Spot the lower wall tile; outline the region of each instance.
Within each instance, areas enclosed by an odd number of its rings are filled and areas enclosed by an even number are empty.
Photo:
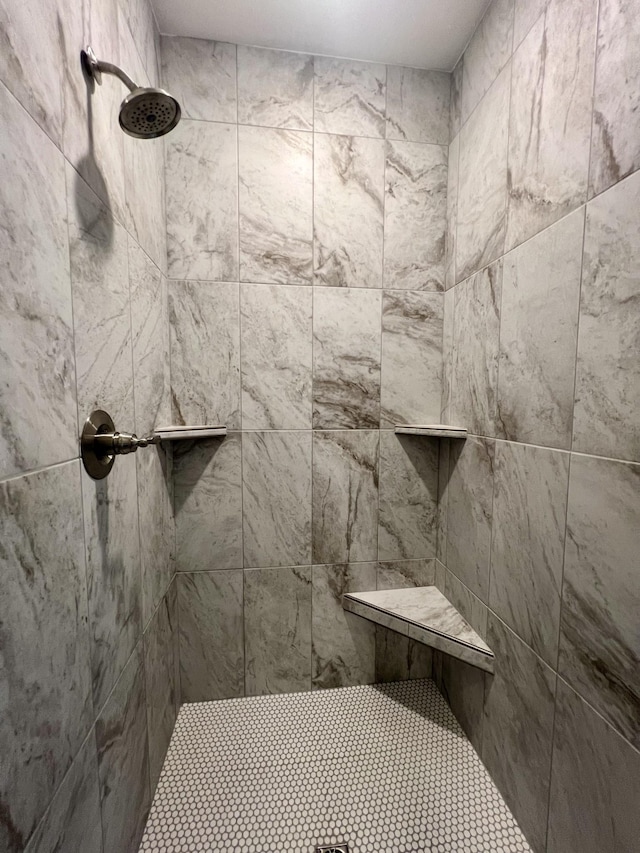
[[[241,570],[177,574],[179,616],[181,700],[185,702],[204,701],[242,696],[244,692],[243,603],[243,575]]]
[[[552,772],[547,853],[610,853],[636,853],[640,834],[640,811],[638,807],[638,792],[640,788],[640,753],[619,735],[570,688],[560,678],[558,689]]]
[[[483,712],[486,674],[478,668],[438,651],[434,657],[434,670],[437,675],[437,683],[463,730],[478,753],[482,752],[484,721]]]
[[[302,691],[311,689],[311,566],[245,570],[245,634],[246,664],[245,671],[246,691],[248,695]]]

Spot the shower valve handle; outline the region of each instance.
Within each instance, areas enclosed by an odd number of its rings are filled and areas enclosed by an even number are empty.
[[[96,434],[93,439],[93,443],[97,453],[102,452],[103,455],[111,455],[109,454],[122,455],[137,451],[141,447],[146,447],[151,444],[158,444],[160,441],[160,436],[156,435],[152,435],[148,437],[138,438],[137,435],[131,433],[109,432]]]
[[[140,438],[133,433],[118,432],[109,414],[102,410],[95,410],[86,421],[81,436],[81,453],[84,466],[88,474],[95,479],[101,479],[107,476],[113,466],[116,456],[137,452],[138,448],[161,443],[161,436],[156,433],[149,436]]]

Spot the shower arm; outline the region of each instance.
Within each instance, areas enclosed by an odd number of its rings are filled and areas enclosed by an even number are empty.
[[[138,88],[136,84],[121,68],[114,64],[102,60],[98,60],[92,48],[88,46],[81,52],[82,64],[89,77],[100,85],[102,84],[102,73],[109,74],[115,76],[132,92]]]

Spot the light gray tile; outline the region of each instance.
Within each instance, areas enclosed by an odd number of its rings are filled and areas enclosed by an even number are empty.
[[[458,579],[452,572],[446,570],[442,590],[446,597],[479,635],[486,641],[487,633],[487,623],[488,609],[485,604]]]
[[[557,662],[558,639],[569,469],[569,454],[529,446],[499,442],[496,447],[491,560],[490,604],[493,611],[502,619],[554,669]]]
[[[240,374],[239,285],[234,283],[169,282],[169,295],[171,335],[171,374],[173,422],[179,424],[199,424],[226,425],[228,429],[240,429]]]
[[[241,435],[235,432],[222,439],[215,438],[193,442],[181,442],[174,452],[174,471],[176,542],[176,571],[194,571],[242,568],[242,510]]]
[[[548,840],[548,853],[564,853],[568,850],[578,850],[582,853],[600,853],[606,849],[620,853],[634,853],[640,831],[640,815],[637,808],[637,794],[640,784],[640,755],[563,682],[559,680],[555,728]]]
[[[580,311],[573,449],[598,455],[640,461],[640,422],[637,416],[640,406],[640,370],[637,355],[640,348],[640,226],[637,213],[640,202],[640,174],[635,174],[588,204]]]
[[[167,247],[169,277],[178,279],[189,278],[199,280],[234,280],[238,274],[238,229],[237,130],[235,125],[183,120],[167,139],[166,147]]]
[[[176,701],[177,687],[176,683],[175,638],[178,628],[176,617],[176,587],[173,583],[162,600],[144,634],[144,664],[146,691],[146,703],[149,749],[149,761],[151,794],[155,791],[176,719]]]
[[[75,378],[73,352],[71,296],[66,218],[64,160],[44,134],[0,83],[0,119],[7,130],[0,141],[0,155],[4,177],[0,185],[0,253],[3,259],[0,274],[0,369],[3,378],[0,389],[0,476],[8,476],[24,470],[71,458],[76,452],[75,431]],[[56,446],[49,440],[52,433],[57,436]],[[15,12],[21,20],[24,7]],[[0,11],[0,21],[6,17],[6,11]]]
[[[375,680],[375,626],[366,620],[345,611],[342,606],[343,593],[375,589],[376,581],[376,563],[359,563],[348,565],[315,565],[312,570],[312,688],[328,688],[370,683]]]
[[[571,462],[560,645],[559,672],[573,687],[637,748],[640,744],[640,697],[639,680],[640,639],[637,616],[640,605],[640,591],[638,587],[638,554],[640,550],[640,466],[574,455]]]
[[[447,291],[456,284],[456,256],[457,222],[458,191],[459,177],[459,158],[460,138],[459,133],[448,148],[447,199],[446,229],[445,240],[445,263],[444,287]]]
[[[313,130],[313,57],[304,54],[264,49],[255,47],[238,46],[238,121],[242,124],[257,125],[298,130]]]
[[[537,22],[514,54],[509,135],[509,206],[506,248],[511,249],[577,208],[586,199],[591,129],[591,117],[597,0],[551,0],[544,15]]]
[[[503,261],[499,260],[456,287],[454,293],[454,343],[453,347],[450,419],[453,423],[466,428],[472,433],[487,436],[502,436],[502,426],[497,416],[497,403],[501,300],[503,273]]]
[[[31,837],[25,849],[25,853],[64,853],[81,850],[85,853],[102,853],[102,834],[95,734],[93,728],[85,740],[50,804],[42,820]]]
[[[451,77],[448,73],[396,66],[389,66],[387,71],[386,139],[398,139],[416,142],[444,145],[449,144],[449,122]]]
[[[323,134],[315,134],[314,139],[314,284],[347,287],[382,287],[385,144],[380,140]]]
[[[514,41],[514,50],[518,47],[524,38],[543,12],[545,11],[548,0],[515,0]]]
[[[379,515],[379,560],[420,559],[435,556],[436,544],[436,523],[438,456],[437,442],[428,439],[397,435],[385,430],[380,433],[380,492]]]
[[[309,429],[311,425],[312,399],[312,292],[310,288],[293,286],[241,285],[242,424],[244,429]]]
[[[311,689],[311,615],[312,587],[311,566],[273,569],[245,570],[245,632],[246,666],[245,670],[246,690],[248,695],[302,691]]]
[[[377,570],[376,589],[381,590],[401,589],[415,587],[420,587],[433,585],[435,581],[435,561],[432,557],[428,559],[389,561],[377,563]]]
[[[451,77],[450,112],[450,141],[454,139],[459,133],[461,125],[461,109],[462,87],[464,64],[464,57],[461,57],[453,70]]]
[[[138,48],[142,62],[150,82],[155,86],[159,85],[160,60],[159,53],[159,36],[152,6],[147,0],[119,0],[119,25],[128,27],[132,37]]]
[[[184,118],[204,120],[210,122],[235,122],[237,118],[236,89],[236,46],[228,43],[192,38],[162,36],[161,43],[163,84],[180,103]]]
[[[466,736],[477,752],[481,753],[482,745],[484,720],[483,715],[485,684],[488,674],[475,666],[441,652],[434,652],[434,672],[440,671],[439,679],[441,692],[447,701]]]
[[[502,294],[498,396],[498,416],[506,437],[511,440],[569,449],[571,445],[576,352],[584,222],[584,209],[580,209],[507,255],[504,260]]]
[[[103,409],[109,412],[119,430],[131,430],[134,426],[134,412],[130,298],[128,272],[128,238],[125,230],[82,180],[77,179],[74,170],[67,164],[67,184],[69,216],[70,253],[78,397],[78,413],[81,426],[94,409]]]
[[[172,450],[150,448],[145,452],[137,453],[136,460],[138,491],[138,508],[140,532],[140,560],[142,607],[142,625],[146,626],[155,608],[166,591],[174,570],[174,522],[172,504],[173,477],[172,468]]]
[[[451,440],[442,438],[439,443],[438,474],[438,494],[436,518],[437,532],[437,545],[436,558],[446,564],[447,554],[447,530],[448,496],[449,467],[451,452]]]
[[[441,424],[452,424],[453,418],[452,406],[453,394],[453,362],[455,355],[455,312],[456,290],[447,290],[444,295],[443,304],[443,313],[442,371]]]
[[[315,107],[315,130],[320,132],[384,138],[385,131],[386,69],[384,65],[323,57],[314,57],[315,71],[314,101]]]
[[[445,146],[426,145],[402,141],[388,141],[387,148],[385,202],[384,286],[391,289],[444,290],[445,234],[446,230],[447,150]]]
[[[149,772],[143,655],[141,642],[136,648],[96,722],[96,737],[101,797],[104,853],[136,853],[141,840],[150,804]]]
[[[442,343],[443,331],[443,296],[439,294],[392,291],[387,291],[383,293],[382,316],[381,422],[381,428],[390,428],[398,424],[438,423],[440,414],[441,402]]]
[[[231,571],[205,572],[182,574],[177,577],[179,609],[180,664],[182,702],[197,702],[244,696],[243,574],[241,570]]]
[[[243,474],[243,506],[244,562],[246,567],[285,566],[311,564],[311,432],[260,432],[244,434],[242,446]]]
[[[456,277],[459,282],[497,258],[504,252],[506,224],[508,127],[511,68],[510,62],[499,75],[460,133],[460,151],[457,218]]]
[[[108,478],[97,481],[92,479],[83,471],[82,482],[85,534],[94,704],[97,710],[103,705],[131,654],[141,634],[141,582],[135,459],[124,457],[118,461]]]
[[[242,281],[293,284],[310,284],[312,275],[313,199],[313,136],[305,132],[247,127],[239,127],[240,276]]]
[[[599,11],[596,74],[593,111],[592,146],[589,190],[591,195],[599,193],[639,168],[640,161],[640,7],[631,0],[600,0]]]
[[[0,600],[0,623],[2,627],[2,667],[0,671],[0,751],[3,757],[0,783],[3,817],[0,826],[0,845],[3,850],[19,849],[32,832],[90,728],[92,713],[82,521],[79,466],[78,461],[0,484],[0,569],[3,579]]]
[[[371,290],[323,288],[314,288],[314,307],[313,330],[314,342],[313,365],[314,396],[313,427],[319,429],[351,428],[362,429],[375,429],[379,427],[380,407],[380,327],[381,293]]]
[[[487,10],[464,53],[461,108],[461,120],[463,125],[511,57],[512,52],[514,13],[514,0],[493,0]]]
[[[377,431],[348,430],[336,431],[313,431],[313,561],[317,563],[344,563],[377,559],[378,539],[377,521],[379,435]]]
[[[468,438],[463,442],[451,442],[450,476],[448,486],[447,553],[447,565],[466,586],[485,603],[488,599],[489,585],[489,568],[491,535],[495,442],[478,438]]]

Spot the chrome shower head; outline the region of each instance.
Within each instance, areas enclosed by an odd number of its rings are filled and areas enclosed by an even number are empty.
[[[130,93],[121,104],[119,116],[120,126],[125,133],[136,138],[149,139],[161,136],[172,130],[180,121],[181,109],[177,100],[163,89],[138,87],[124,71],[117,66],[97,59],[91,47],[87,46],[81,53],[81,59],[83,70],[92,84],[102,84],[102,73],[115,75],[129,88]]]

